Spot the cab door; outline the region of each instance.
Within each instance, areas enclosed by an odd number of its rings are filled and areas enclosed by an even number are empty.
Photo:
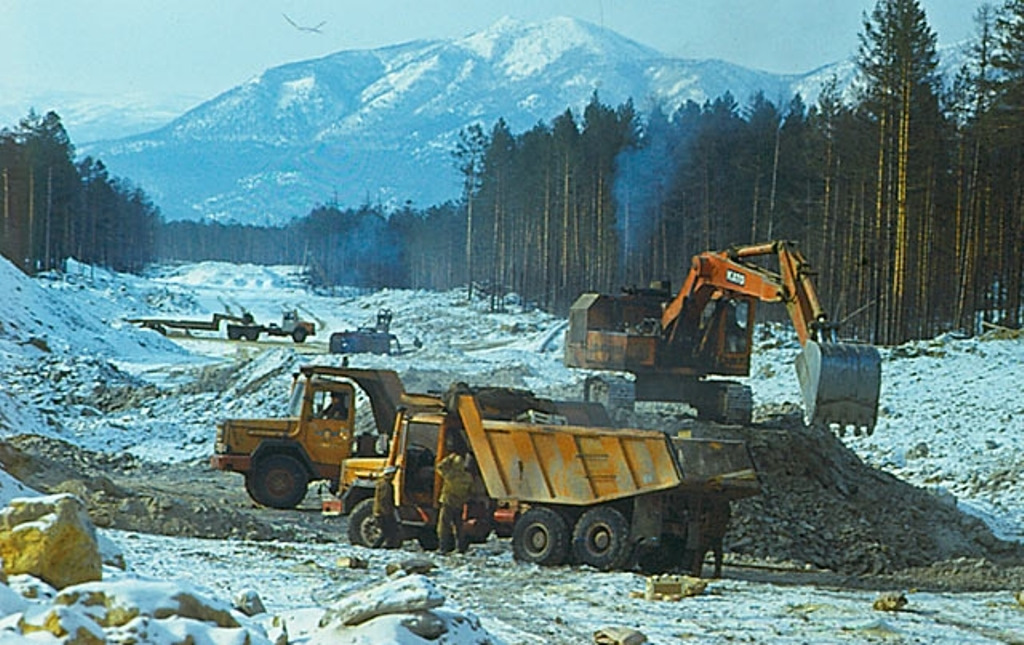
[[[305,427],[305,445],[310,458],[315,464],[334,469],[336,477],[336,470],[344,459],[350,456],[355,418],[355,388],[349,383],[321,383],[312,388],[310,404],[305,406],[303,423]],[[344,408],[343,414],[338,413],[339,405]]]

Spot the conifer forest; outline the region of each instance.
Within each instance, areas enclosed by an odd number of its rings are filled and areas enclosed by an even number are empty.
[[[720,96],[702,103],[605,105],[596,91],[580,114],[569,110],[524,132],[512,132],[504,120],[464,127],[450,160],[463,185],[460,199],[424,208],[343,207],[328,202],[283,228],[162,220],[158,206],[128,180],[111,177],[99,159],[74,160],[74,150],[56,114],[30,115],[15,127],[0,131],[0,190],[3,212],[0,251],[28,273],[55,268],[68,257],[120,270],[140,271],[148,262],[215,259],[237,262],[305,264],[315,284],[446,289],[469,285],[499,297],[509,293],[554,313],[565,313],[577,295],[669,279],[678,288],[695,253],[775,240],[794,240],[815,269],[815,285],[843,336],[885,345],[955,331],[975,334],[990,326],[1021,327],[1024,257],[1024,0],[980,7],[965,64],[951,78],[940,75],[936,36],[917,0],[878,0],[857,35],[856,78],[851,88],[830,80],[811,105],[802,97]]]

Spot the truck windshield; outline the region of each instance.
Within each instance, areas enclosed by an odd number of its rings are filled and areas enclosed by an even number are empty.
[[[305,383],[304,381],[297,381],[292,389],[288,407],[288,417],[298,417],[301,415]]]

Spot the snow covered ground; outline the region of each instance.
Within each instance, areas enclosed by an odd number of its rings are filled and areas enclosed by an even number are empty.
[[[563,318],[510,304],[506,313],[488,313],[485,301],[468,302],[463,291],[441,293],[404,291],[310,293],[295,268],[242,266],[214,263],[157,268],[141,278],[72,264],[66,273],[30,280],[0,260],[0,310],[0,437],[25,432],[53,436],[92,450],[130,453],[149,460],[176,462],[204,458],[211,453],[214,418],[281,413],[291,372],[303,362],[337,363],[340,357],[324,353],[329,333],[373,323],[379,308],[393,311],[392,329],[406,351],[398,356],[358,355],[353,364],[397,369],[411,390],[445,388],[455,374],[469,383],[526,387],[544,395],[567,399],[581,394],[583,373],[562,366]],[[739,580],[713,582],[707,595],[677,603],[651,603],[628,595],[643,588],[643,578],[632,574],[526,567],[513,563],[508,545],[496,541],[462,559],[441,559],[435,578],[456,608],[478,614],[489,633],[506,643],[586,643],[596,628],[617,623],[641,629],[653,643],[749,641],[761,642],[859,642],[890,639],[908,642],[1019,642],[1024,639],[1024,612],[1008,594],[910,594],[912,612],[880,614],[871,610],[872,592],[777,586]],[[1003,539],[1024,540],[1023,454],[1024,450],[1024,337],[939,338],[884,350],[881,416],[873,436],[844,438],[864,461],[912,483],[954,495],[959,505],[982,518]],[[202,541],[112,532],[135,572],[188,580],[228,599],[244,587],[258,588],[271,613],[319,611],[348,590],[365,586],[397,554],[365,551],[345,544],[323,545]],[[267,340],[258,348],[203,332],[166,338],[126,322],[127,318],[149,316],[208,319],[213,312],[251,312],[259,322],[279,322],[282,311],[292,309],[317,323],[318,334],[300,346],[285,338]],[[792,363],[799,349],[793,334],[776,330],[760,338],[750,380],[757,404],[799,404],[800,396]],[[145,405],[103,406],[99,403],[144,387],[160,390],[215,376],[218,368],[235,360],[244,364],[224,392],[212,393],[207,389],[145,398]],[[356,554],[370,560],[370,574],[335,567],[339,555]],[[23,493],[10,478],[0,478],[0,502]]]

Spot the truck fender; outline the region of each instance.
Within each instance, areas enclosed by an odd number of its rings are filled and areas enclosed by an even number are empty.
[[[372,480],[359,478],[355,480],[341,495],[342,505],[342,515],[348,515],[356,505],[364,500],[374,496],[376,486],[376,482]]]
[[[295,458],[303,465],[311,479],[318,476],[317,472],[313,465],[312,461],[302,446],[290,441],[272,440],[263,440],[252,454],[252,463],[255,464],[261,459],[269,455],[276,454],[286,454]]]

